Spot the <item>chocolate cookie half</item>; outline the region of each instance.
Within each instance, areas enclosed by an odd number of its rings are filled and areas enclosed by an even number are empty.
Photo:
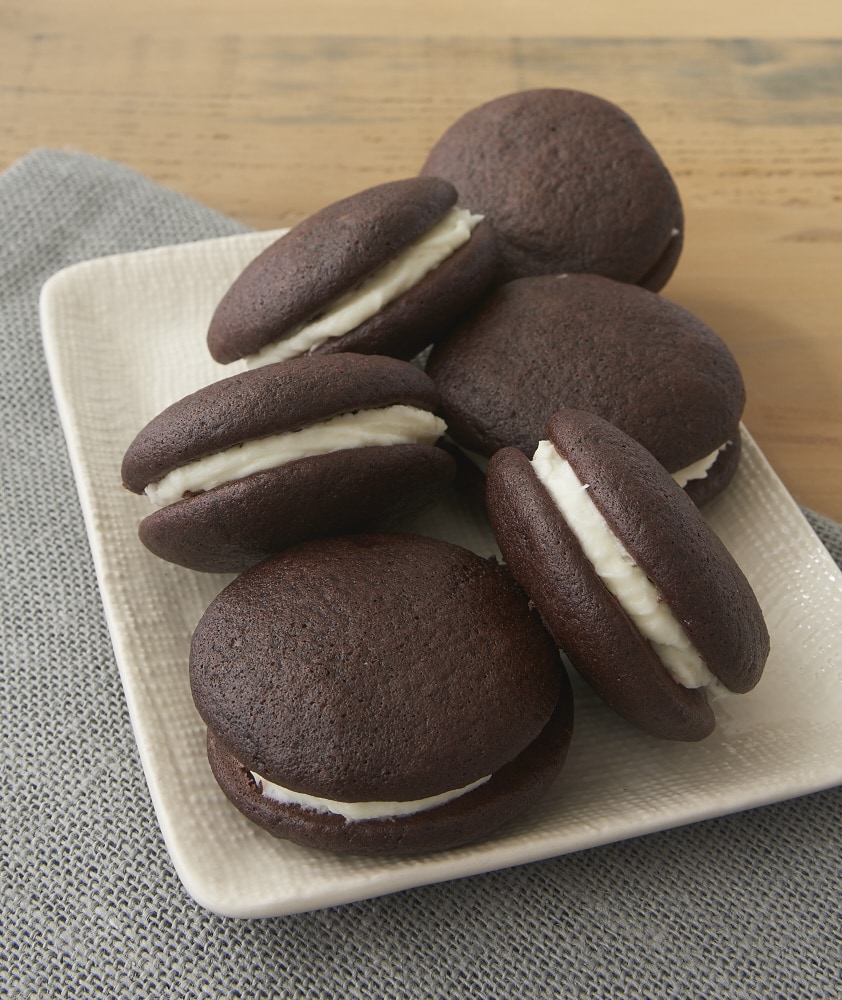
[[[190,677],[195,705],[208,727],[208,756],[217,781],[239,810],[278,837],[343,853],[402,854],[454,847],[485,835],[538,800],[561,769],[572,731],[572,696],[557,649],[525,595],[505,568],[455,545],[417,535],[379,534],[316,540],[281,552],[236,578],[210,605],[191,638]]]
[[[435,178],[411,178],[374,187],[330,205],[300,223],[250,262],[216,307],[207,335],[208,348],[216,361],[227,363],[242,358],[252,367],[311,353],[353,352],[411,358],[443,334],[489,285],[497,264],[496,240],[490,225],[479,216],[457,206],[454,186]]]
[[[436,414],[439,398],[433,382],[416,366],[392,358],[346,354],[303,358],[250,371],[214,383],[169,406],[139,433],[123,457],[122,483],[135,493],[146,493],[159,508],[140,522],[139,538],[155,555],[190,568],[205,571],[240,571],[273,551],[312,537],[370,529],[423,506],[440,495],[455,477],[454,458],[435,444],[446,426]]]
[[[489,516],[506,563],[534,602],[561,649],[600,696],[622,716],[655,736],[679,740],[700,740],[710,734],[716,722],[708,697],[749,691],[760,679],[769,651],[769,637],[761,610],[748,580],[695,505],[647,451],[621,431],[593,414],[567,410],[554,414],[532,461],[515,448],[502,449],[488,462],[487,489]]]
[[[466,449],[487,457],[504,446],[515,446],[531,457],[551,413],[564,407],[591,411],[610,421],[644,445],[685,486],[698,504],[706,503],[725,488],[735,472],[740,455],[739,424],[745,401],[745,387],[737,362],[722,339],[690,312],[651,291],[599,276],[570,274],[519,279],[499,287],[443,342],[432,350],[426,369],[439,388],[450,436]]]
[[[458,190],[460,204],[489,218],[497,233],[501,259],[501,281],[536,274],[568,272],[597,273],[657,290],[666,283],[680,257],[683,237],[683,214],[678,192],[667,167],[631,117],[617,106],[599,97],[570,89],[537,89],[506,95],[468,111],[445,132],[431,150],[420,173],[450,180]]]

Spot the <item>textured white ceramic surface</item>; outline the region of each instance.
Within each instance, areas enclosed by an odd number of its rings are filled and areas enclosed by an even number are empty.
[[[157,560],[137,541],[137,524],[149,509],[148,501],[122,490],[119,471],[123,452],[138,430],[168,403],[233,371],[210,360],[203,338],[215,303],[244,265],[279,233],[256,233],[93,260],[58,273],[44,287],[41,304],[44,345],[76,480],[125,694],[150,792],[171,857],[188,892],[201,904],[221,914],[243,917],[277,915],[337,904],[570,852],[779,800],[842,782],[842,576],[746,431],[742,464],[733,485],[706,513],[754,585],[771,629],[772,651],[764,678],[752,693],[718,702],[716,733],[699,745],[659,742],[627,726],[577,682],[576,728],[568,762],[556,785],[538,807],[479,844],[439,854],[388,860],[337,857],[278,841],[240,816],[216,786],[205,759],[203,726],[192,704],[186,660],[192,628],[228,577],[198,574]],[[431,510],[414,527],[462,543],[484,555],[498,552],[486,524],[465,504]]]

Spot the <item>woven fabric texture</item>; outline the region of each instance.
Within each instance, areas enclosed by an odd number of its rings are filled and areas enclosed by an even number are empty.
[[[85,532],[41,349],[37,305],[41,283],[56,270],[85,258],[239,232],[243,227],[122,167],[80,153],[43,150],[29,155],[0,176],[0,469],[0,527],[4,568],[0,578],[0,741],[4,769],[0,789],[0,995],[14,997],[469,998],[632,997],[829,997],[842,995],[842,788],[571,856],[309,914],[258,921],[234,921],[205,912],[184,892],[167,856],[140,768],[96,584]],[[842,564],[842,527],[808,512],[811,522],[837,562]]]

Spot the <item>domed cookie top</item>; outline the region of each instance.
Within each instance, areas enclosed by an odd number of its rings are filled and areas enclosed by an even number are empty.
[[[159,509],[142,520],[139,531],[142,542],[160,557],[200,571],[237,571],[280,548],[311,537],[367,529],[422,506],[442,493],[456,475],[453,458],[435,445],[446,425],[436,414],[439,396],[432,381],[418,367],[397,359],[348,353],[304,358],[251,370],[213,383],[171,405],[141,430],[124,455],[122,474],[127,489],[148,495]]]
[[[551,413],[564,407],[593,411],[613,423],[647,447],[671,473],[696,479],[688,487],[698,504],[705,502],[726,486],[736,468],[739,452],[739,423],[746,397],[740,369],[725,343],[699,319],[681,307],[645,289],[591,274],[523,278],[498,287],[447,339],[432,350],[426,369],[438,386],[450,435],[465,448],[487,457],[503,446],[515,446],[531,457]]]
[[[554,415],[532,461],[515,448],[502,449],[489,462],[487,481],[489,514],[506,563],[533,600],[560,646],[604,700],[623,716],[656,736],[686,740],[703,739],[715,727],[707,693],[747,692],[759,681],[769,650],[769,638],[761,610],[749,582],[698,509],[645,449],[596,415],[566,409]]]
[[[448,128],[429,153],[420,173],[450,180],[459,192],[459,204],[490,219],[498,235],[503,280],[529,275],[569,271],[597,273],[657,290],[665,284],[679,259],[683,235],[683,213],[677,189],[663,161],[633,120],[617,106],[594,95],[566,89],[537,89],[506,95],[470,110]]]
[[[536,798],[558,770],[571,732],[570,694],[555,645],[507,569],[457,546],[420,536],[395,534],[318,540],[286,550],[241,575],[214,600],[198,625],[191,644],[190,675],[195,702],[210,731],[211,762],[224,789],[240,808],[278,835],[340,850],[401,851],[439,848],[479,836]]]
[[[476,215],[456,207],[456,191],[448,182],[433,178],[411,178],[376,186],[333,204],[304,220],[261,253],[244,270],[218,304],[207,332],[208,347],[213,357],[224,364],[244,357],[251,367],[310,353],[352,352],[389,355],[409,359],[446,331],[464,310],[481,295],[493,277],[497,260],[496,240],[489,224]]]

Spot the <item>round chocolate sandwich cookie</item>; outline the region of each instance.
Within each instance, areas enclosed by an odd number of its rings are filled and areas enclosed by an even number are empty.
[[[244,357],[249,368],[312,353],[354,352],[410,359],[448,330],[458,317],[483,293],[493,278],[498,257],[493,228],[479,216],[457,206],[454,186],[435,178],[411,178],[371,188],[331,205],[298,224],[254,259],[233,283],[216,308],[207,333],[208,348],[215,359],[225,364]]]
[[[376,534],[310,541],[273,556],[236,578],[209,606],[192,636],[189,674],[195,705],[208,727],[208,755],[213,773],[227,796],[245,815],[278,837],[343,853],[402,854],[450,848],[478,839],[531,805],[546,791],[563,764],[572,731],[572,696],[556,645],[507,569],[458,546],[418,535]]]
[[[434,348],[425,367],[438,386],[450,436],[463,447],[486,458],[504,446],[515,446],[531,457],[551,413],[564,407],[592,411],[612,422],[649,449],[701,506],[725,488],[736,470],[740,452],[739,424],[745,401],[745,389],[739,366],[726,344],[695,315],[650,291],[599,276],[570,274],[519,279],[499,287],[443,342]]]
[[[769,637],[760,606],[746,577],[692,501],[643,447],[600,417],[579,411],[565,410],[553,415],[532,460],[514,447],[495,453],[488,465],[487,494],[490,519],[506,563],[532,599],[562,650],[595,691],[620,715],[655,736],[679,740],[700,740],[711,733],[716,721],[709,699],[750,690],[760,679],[769,651]]]
[[[439,398],[433,382],[411,363],[384,357],[344,354],[303,358],[242,373],[213,383],[169,406],[139,433],[123,457],[122,483],[135,493],[146,493],[157,509],[140,523],[140,539],[155,555],[198,571],[240,571],[271,552],[312,537],[371,529],[420,508],[441,495],[456,476],[453,457],[435,444],[446,428],[437,413]]]
[[[536,274],[571,272],[597,273],[657,290],[666,283],[680,257],[683,237],[683,214],[679,194],[667,167],[631,117],[617,106],[599,97],[569,89],[537,89],[506,95],[468,111],[445,132],[432,149],[420,173],[450,180],[458,190],[461,205],[490,219],[497,234],[501,260],[501,281]]]

